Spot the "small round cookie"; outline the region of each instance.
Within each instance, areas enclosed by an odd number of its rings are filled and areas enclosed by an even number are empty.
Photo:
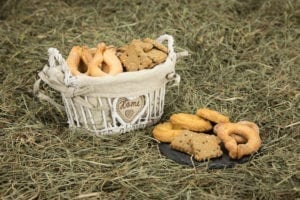
[[[182,129],[175,129],[172,124],[171,122],[166,122],[156,125],[152,132],[153,135],[155,139],[159,140],[160,142],[164,142],[169,143],[178,135],[182,132]]]
[[[183,113],[177,113],[179,114],[175,114],[171,115],[170,120],[172,124],[176,125],[188,130],[199,132],[203,132],[208,131],[212,129],[212,126],[210,122],[197,116],[198,115]]]
[[[229,117],[226,116],[214,110],[209,109],[205,108],[201,108],[197,110],[196,115],[198,115],[200,117],[215,123],[225,123],[230,122]]]

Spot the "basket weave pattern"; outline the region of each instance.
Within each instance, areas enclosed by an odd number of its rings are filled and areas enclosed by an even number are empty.
[[[71,97],[66,97],[62,94],[65,109],[70,127],[80,127],[82,126],[97,135],[100,134],[123,133],[133,130],[144,128],[150,125],[157,123],[160,119],[163,113],[165,93],[165,84],[163,86],[149,93],[141,95],[137,97],[121,97],[117,98],[95,97],[84,96],[83,98],[86,103],[87,104],[75,102]]]

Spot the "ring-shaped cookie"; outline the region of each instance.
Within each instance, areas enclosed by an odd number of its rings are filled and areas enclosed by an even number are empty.
[[[198,115],[183,113],[177,113],[179,114],[175,114],[171,115],[170,120],[172,124],[177,125],[185,129],[198,132],[203,132],[208,131],[212,129],[212,126],[210,122],[197,116]]]
[[[95,77],[104,76],[108,74],[104,72],[101,70],[102,63],[104,59],[103,56],[103,52],[104,52],[106,47],[105,43],[100,43],[99,45],[98,43],[97,49],[93,58],[89,63],[88,65],[88,69],[87,73],[90,77],[91,76]]]
[[[243,124],[233,123],[225,123],[221,124],[217,124],[214,128],[214,131],[224,144],[225,148],[229,151],[229,156],[233,159],[239,159],[246,155],[248,155],[252,154],[258,150],[261,145],[261,139],[258,132],[256,131],[252,128],[248,126]],[[237,144],[236,140],[230,135],[235,134],[241,136],[247,140],[248,141],[244,144]]]
[[[111,47],[107,47],[109,48],[106,48],[103,54],[103,59],[105,66],[105,70],[102,68],[105,72],[111,75],[115,75],[119,73],[123,72],[123,68],[121,62],[117,56],[116,53],[116,48]]]
[[[121,63],[116,54],[116,48],[112,47],[106,48],[105,43],[101,43],[95,48],[90,49],[86,47],[74,46],[71,50],[67,59],[67,64],[72,74],[72,75],[76,76],[80,74],[85,73],[90,76],[96,77],[103,76],[110,74],[111,75],[115,75],[122,72],[123,68]],[[105,67],[105,72],[101,69]]]
[[[259,135],[259,127],[254,122],[248,121],[240,121],[236,123],[241,124],[242,124],[247,126],[251,128],[257,132]],[[238,144],[242,144],[247,142],[247,140],[241,136],[240,135],[232,134],[232,138],[233,136],[234,138]]]
[[[66,61],[67,65],[68,66],[70,70],[72,75],[76,76],[82,73],[85,73],[82,71],[86,71],[88,67],[87,66],[88,63],[84,63],[83,62],[84,66],[81,66],[81,61],[83,61],[81,55],[82,57],[82,48],[79,46],[73,46],[68,56]],[[85,69],[80,69],[80,68],[84,68]]]

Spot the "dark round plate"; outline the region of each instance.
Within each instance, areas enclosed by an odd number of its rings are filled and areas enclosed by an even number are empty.
[[[206,166],[210,169],[218,169],[231,168],[235,166],[235,164],[241,164],[249,161],[252,156],[246,156],[240,159],[234,159],[236,160],[231,159],[228,155],[228,151],[223,147],[225,146],[221,146],[223,153],[222,157],[212,159],[208,161],[201,162],[197,161],[187,154],[176,150],[171,149],[170,144],[168,143],[159,143],[158,145],[161,153],[168,158],[180,164],[188,165],[193,167]]]

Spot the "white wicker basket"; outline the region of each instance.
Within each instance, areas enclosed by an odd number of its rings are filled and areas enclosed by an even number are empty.
[[[173,47],[173,37],[169,35],[162,35],[156,40],[160,42],[168,41],[168,56],[165,62],[153,68],[136,72],[126,72],[115,76],[97,77],[97,78],[84,75],[76,76],[71,76],[65,61],[57,49],[51,47],[48,51],[49,55],[49,67],[47,64],[39,74],[39,78],[35,83],[34,88],[34,92],[40,99],[45,100],[57,107],[64,109],[68,118],[69,127],[82,127],[92,132],[97,135],[102,134],[123,133],[142,128],[157,123],[160,119],[163,113],[166,86],[168,82],[174,81],[174,84],[178,84],[180,80],[180,76],[175,73],[175,65],[177,57],[188,55],[187,52],[175,53]],[[59,105],[51,98],[47,96],[40,91],[40,84],[41,80],[54,89],[60,92],[63,100],[64,106]]]

